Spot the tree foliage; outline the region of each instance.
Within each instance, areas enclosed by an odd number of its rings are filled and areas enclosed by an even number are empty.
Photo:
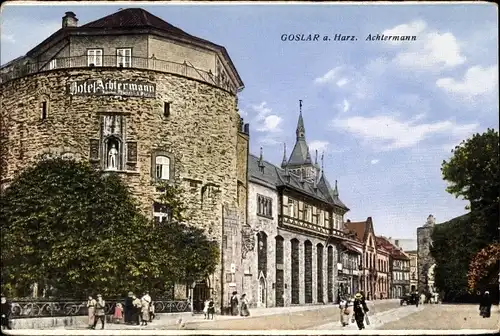
[[[500,243],[493,243],[484,248],[477,253],[473,258],[469,266],[467,277],[468,277],[468,286],[470,291],[473,291],[487,284],[483,283],[484,279],[488,279],[491,277],[496,277],[498,269],[498,265],[500,258]]]
[[[470,265],[478,266],[473,259],[480,250],[498,240],[500,180],[498,178],[500,172],[499,157],[499,132],[489,128],[484,134],[476,134],[464,141],[452,151],[453,155],[448,161],[443,161],[441,170],[444,178],[448,183],[447,192],[468,201],[470,213],[435,227],[432,238],[434,243],[431,252],[436,261],[435,280],[438,288],[452,296],[465,295],[472,283],[477,284],[482,282],[481,276],[486,275],[479,267],[473,270],[469,269]]]
[[[36,283],[42,286],[53,286],[61,293],[80,297],[97,291],[105,295],[119,295],[131,290],[136,291],[148,289],[159,294],[175,281],[184,281],[188,277],[197,278],[213,271],[217,263],[218,247],[206,238],[202,231],[175,220],[157,225],[140,213],[135,200],[118,175],[95,170],[85,163],[59,159],[43,160],[22,172],[5,191],[0,201],[0,215],[2,254],[2,286],[15,290],[14,295],[24,295],[31,284]],[[177,219],[185,219],[180,215],[183,211],[176,189],[172,187],[165,195],[163,201],[171,208]],[[202,255],[206,260],[200,261]]]

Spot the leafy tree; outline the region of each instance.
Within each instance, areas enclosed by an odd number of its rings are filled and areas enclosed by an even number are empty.
[[[435,227],[433,234],[433,245],[431,252],[436,261],[435,277],[437,287],[446,292],[448,297],[465,297],[471,284],[482,283],[480,277],[486,275],[483,268],[477,267],[477,263],[472,261],[479,251],[498,239],[499,207],[499,198],[500,182],[498,178],[500,172],[499,161],[499,137],[498,132],[489,128],[484,134],[476,134],[464,141],[452,151],[453,155],[449,161],[443,161],[441,170],[444,178],[448,183],[447,192],[470,202],[468,215],[459,217]]]
[[[109,297],[123,294],[130,290],[137,291],[150,289],[158,296],[172,283],[189,277],[196,278],[214,271],[217,260],[218,250],[215,244],[207,240],[202,231],[173,220],[167,223],[155,224],[140,213],[133,197],[118,175],[95,170],[85,163],[59,159],[43,160],[23,171],[4,192],[0,201],[0,217],[2,253],[2,289],[11,290],[11,295],[26,295],[26,288],[37,282],[41,287],[54,286],[61,295],[81,297],[97,291]],[[167,187],[163,199],[176,219],[185,219],[182,215],[184,210],[176,187]]]
[[[493,129],[488,129],[485,133],[473,135],[470,139],[465,140],[452,151],[453,155],[449,161],[443,161],[441,170],[444,180],[448,181],[447,191],[470,202],[471,214],[473,218],[472,229],[473,239],[477,239],[479,244],[485,246],[498,238],[500,178],[499,147],[499,133]]]

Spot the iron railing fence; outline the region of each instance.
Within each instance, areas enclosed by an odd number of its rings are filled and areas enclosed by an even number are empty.
[[[210,71],[206,71],[195,67],[190,63],[186,61],[181,63],[153,58],[134,57],[128,57],[124,59],[119,58],[115,55],[105,55],[98,57],[90,57],[86,55],[80,56],[55,58],[49,61],[35,62],[28,62],[24,64],[19,64],[4,68],[0,72],[0,84],[19,78],[38,73],[60,69],[87,68],[125,68],[151,70],[172,74],[180,75],[207,83],[213,85],[230,92],[235,93],[236,89],[227,79],[223,79]]]
[[[11,318],[15,319],[26,318],[53,317],[76,316],[84,316],[88,314],[88,309],[86,306],[86,301],[72,300],[43,301],[33,300],[15,300],[10,302],[11,306]],[[178,313],[191,311],[191,306],[189,300],[154,300],[155,314],[162,313]],[[105,300],[105,311],[106,315],[110,315],[114,314],[114,309],[117,303],[124,305],[124,300]]]

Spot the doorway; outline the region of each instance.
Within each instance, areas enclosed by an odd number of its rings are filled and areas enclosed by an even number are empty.
[[[259,292],[258,297],[258,303],[259,307],[266,307],[266,284],[265,279],[264,277],[260,277],[259,281],[258,292]]]
[[[204,304],[205,301],[210,298],[210,289],[207,285],[205,281],[201,281],[203,282],[197,282],[193,290],[193,312],[195,312],[199,313],[203,312]]]

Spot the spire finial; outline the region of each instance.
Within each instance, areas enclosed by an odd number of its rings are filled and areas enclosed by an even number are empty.
[[[263,149],[264,148],[260,147],[260,155],[259,160],[262,161],[263,161]]]
[[[338,196],[339,195],[338,188],[338,183],[336,179],[335,182],[334,196]]]
[[[302,115],[302,100],[299,100],[299,116],[297,125],[296,134],[297,140],[305,140],[305,130],[304,123]]]
[[[287,162],[286,149],[286,143],[283,143],[283,155],[282,164],[282,168],[286,166]]]
[[[321,157],[321,170],[324,171],[324,152],[323,150]]]

